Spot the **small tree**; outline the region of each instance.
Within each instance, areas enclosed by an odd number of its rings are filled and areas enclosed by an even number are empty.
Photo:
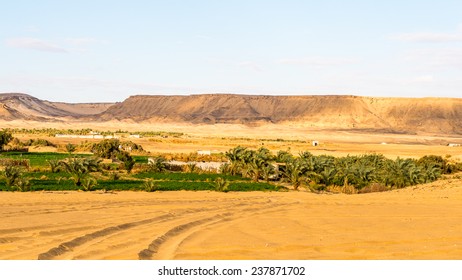
[[[188,163],[187,163],[184,168],[184,171],[190,173],[194,173],[200,171],[200,169],[197,165],[196,163],[192,162]]]
[[[148,164],[150,169],[151,170],[155,172],[164,172],[167,168],[167,166],[166,159],[160,156],[152,158],[152,160],[149,160]]]
[[[156,183],[151,179],[146,179],[143,184],[142,187],[146,192],[153,192],[157,190],[158,188],[158,184]]]
[[[214,182],[214,186],[216,191],[223,192],[227,192],[230,183],[226,180],[220,177],[218,177]]]
[[[75,145],[71,143],[67,143],[65,147],[67,152],[70,154],[74,152],[76,149],[76,145]]]
[[[28,179],[24,177],[22,168],[18,166],[14,166],[10,165],[6,167],[4,173],[6,186],[10,187],[11,190],[25,191],[29,191],[30,189],[30,183]]]
[[[301,184],[304,179],[303,173],[303,169],[301,163],[296,159],[292,160],[290,160],[286,163],[285,170],[283,173],[284,177],[286,178],[289,183],[291,183],[294,188],[294,190],[298,190]]]
[[[130,173],[133,168],[135,164],[135,160],[133,158],[129,153],[124,151],[120,151],[117,155],[117,159],[123,162],[124,166],[128,173]]]
[[[60,171],[60,162],[58,160],[54,159],[49,159],[51,160],[47,160],[48,163],[50,167],[52,173],[56,173]]]
[[[0,131],[0,151],[4,151],[3,150],[4,145],[8,144],[13,138],[11,133],[7,130],[3,129],[4,130]]]
[[[90,172],[98,171],[99,167],[100,160],[95,158],[69,158],[69,159],[61,161],[60,162],[66,172],[70,174],[76,186],[82,186],[82,180],[87,177]]]
[[[107,159],[116,158],[120,151],[120,147],[121,145],[119,140],[117,139],[106,139],[102,141],[93,145],[92,150],[92,151],[96,156]]]
[[[82,182],[81,186],[83,191],[92,191],[97,184],[97,180],[95,178],[91,177],[87,177],[83,179]]]

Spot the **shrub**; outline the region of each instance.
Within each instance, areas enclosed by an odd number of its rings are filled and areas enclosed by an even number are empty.
[[[51,160],[47,160],[48,163],[50,167],[52,173],[56,173],[60,171],[60,164],[58,160],[52,159]]]
[[[76,186],[80,186],[82,184],[82,180],[87,177],[90,172],[99,171],[99,164],[101,160],[94,158],[68,158],[70,159],[59,161],[64,170],[70,174]]]
[[[157,190],[158,189],[158,185],[151,179],[146,179],[142,185],[142,189],[147,192],[153,192]]]
[[[23,142],[18,141],[20,140],[14,141],[16,142],[13,144],[17,144],[19,146],[38,146],[47,147],[47,146],[51,147],[55,147],[57,146],[53,143],[45,139],[38,138],[36,139],[29,139]],[[16,140],[16,138],[14,139]]]
[[[184,171],[190,173],[195,173],[199,171],[201,169],[199,168],[198,168],[196,163],[192,162],[188,163],[184,166]]]
[[[12,139],[13,138],[11,132],[7,130],[4,129],[0,131],[0,151],[4,150],[3,149],[3,146],[9,143]]]
[[[31,189],[30,187],[31,185],[28,179],[23,177],[20,177],[16,182],[15,187],[14,185],[14,190],[16,190],[22,192],[30,191]]]
[[[16,166],[7,166],[5,169],[4,173],[6,186],[11,188],[11,190],[26,191],[30,190],[30,183],[28,179],[23,177],[24,176],[23,172],[23,168]]]
[[[125,169],[129,174],[133,168],[135,164],[135,160],[131,157],[129,153],[124,151],[120,151],[119,153],[118,151],[117,158],[118,160],[122,161],[123,164]]]
[[[167,168],[167,163],[165,158],[160,156],[155,157],[151,158],[150,158],[148,162],[149,169],[154,172],[164,172]]]
[[[84,178],[82,181],[81,187],[83,191],[92,191],[97,184],[97,180],[95,178],[91,177],[86,177],[88,178]]]
[[[107,159],[116,158],[120,150],[119,151],[120,141],[117,139],[106,139],[98,143],[93,144],[92,151],[96,156]]]
[[[117,172],[111,172],[110,175],[110,179],[114,181],[116,181],[120,179],[120,174]]]
[[[28,159],[22,159],[4,158],[0,158],[0,166],[21,166],[26,168],[27,170],[30,166],[30,160]]]
[[[218,177],[214,182],[213,187],[214,185],[215,190],[221,192],[227,192],[228,190],[229,184],[230,186],[229,181],[228,181],[220,177]]]
[[[66,144],[65,148],[68,153],[73,153],[76,149],[76,145],[72,144],[73,143],[69,143],[67,144]]]

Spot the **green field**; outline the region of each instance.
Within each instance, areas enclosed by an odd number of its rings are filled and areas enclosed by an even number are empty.
[[[209,190],[215,190],[215,185],[214,181],[221,178],[228,182],[228,191],[276,191],[280,188],[273,184],[258,182],[251,182],[249,178],[244,178],[240,176],[212,173],[189,173],[165,171],[164,172],[140,171],[136,173],[130,174],[121,169],[117,163],[105,164],[107,171],[101,170],[95,172],[91,172],[87,175],[96,179],[96,184],[91,188],[92,190],[121,191],[129,190],[134,191],[145,191],[144,184],[148,179],[156,185],[156,191],[169,191],[186,190],[190,191]],[[75,185],[70,173],[62,170],[54,173],[51,170],[48,161],[53,160],[58,161],[65,160],[71,156],[67,153],[33,152],[4,152],[0,154],[0,159],[28,160],[29,164],[29,168],[23,170],[22,176],[26,178],[30,184],[30,191],[54,191],[81,190],[83,187]],[[147,166],[148,156],[132,156],[136,163],[140,169]],[[14,189],[7,186],[5,176],[0,176],[0,191],[10,191]],[[80,158],[89,158],[93,156],[89,154],[75,155]],[[120,178],[116,180],[110,178],[115,172]]]

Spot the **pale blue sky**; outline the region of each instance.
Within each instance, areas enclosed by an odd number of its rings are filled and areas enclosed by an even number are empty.
[[[51,1],[0,0],[0,92],[24,92],[42,99],[72,102],[121,101],[133,94],[172,94],[227,93],[286,95],[315,94],[340,94],[372,96],[409,96],[462,97],[462,0],[343,1],[339,0],[221,1],[107,1],[103,0]]]

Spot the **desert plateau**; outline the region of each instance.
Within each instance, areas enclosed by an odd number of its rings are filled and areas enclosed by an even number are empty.
[[[172,96],[133,96],[122,102],[77,104],[46,101],[24,94],[0,94],[0,124],[3,132],[11,132],[11,138],[0,153],[2,176],[0,180],[0,260],[49,260],[72,259],[87,260],[178,259],[193,260],[278,259],[323,260],[377,259],[462,259],[462,172],[458,169],[462,161],[462,100],[457,98],[380,98],[349,96],[263,96],[223,94]],[[314,170],[301,172],[296,179],[283,176],[299,158],[316,160],[329,159],[332,164],[350,159],[358,162],[369,156],[386,164],[409,164],[410,181],[381,181],[384,174],[369,170],[361,185],[357,173],[337,170],[336,177],[329,181]],[[190,165],[208,161],[231,162],[230,157],[239,147],[255,156],[261,151],[272,156],[267,161],[284,169],[280,179],[273,179],[245,169],[243,164],[228,174],[198,170]],[[69,170],[50,171],[54,159],[62,169],[73,161],[88,159],[99,152],[95,150],[101,142],[115,140],[135,148],[107,156],[101,163],[108,169],[88,171],[77,184]],[[168,161],[184,157],[190,171],[147,170],[150,158],[162,158]],[[13,182],[8,186],[7,165],[13,162],[26,165],[21,174],[27,177],[27,192]],[[226,192],[210,186],[218,185],[222,177],[228,180]],[[434,178],[425,177],[426,168],[437,168]],[[374,184],[381,185],[381,191],[361,191]],[[158,188],[146,191],[137,186],[150,183]],[[427,166],[429,155],[443,165]],[[134,159],[130,171],[124,163],[127,157]],[[190,184],[198,188],[185,190],[182,186]],[[328,162],[321,170],[326,174],[330,167]],[[125,190],[122,184],[132,186]]]

